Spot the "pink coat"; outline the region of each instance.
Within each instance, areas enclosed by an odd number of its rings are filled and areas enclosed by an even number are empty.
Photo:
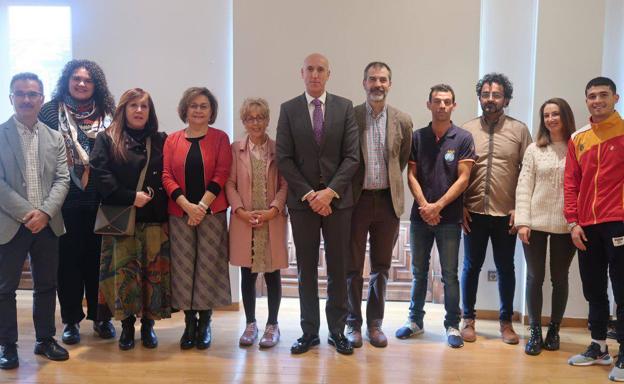
[[[252,210],[252,170],[247,136],[243,140],[234,142],[232,146],[232,162],[230,174],[225,186],[225,192],[231,208],[229,234],[229,249],[230,263],[236,266],[251,267],[251,252],[252,230],[251,226],[235,214],[237,208],[242,207],[247,210]],[[267,183],[267,205],[276,207],[281,213],[268,223],[272,263],[275,269],[283,269],[288,267],[287,245],[287,212],[285,208],[287,193],[287,184],[285,180],[278,172],[275,156],[275,140],[268,139],[268,162],[266,171]]]

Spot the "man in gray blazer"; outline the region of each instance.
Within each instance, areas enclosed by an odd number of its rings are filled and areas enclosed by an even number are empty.
[[[371,62],[364,69],[363,86],[367,96],[366,102],[355,107],[354,112],[359,131],[361,154],[362,160],[353,181],[353,188],[355,205],[351,222],[351,261],[349,265],[347,277],[349,312],[347,320],[347,336],[355,347],[362,346],[361,328],[363,321],[361,307],[364,268],[367,238],[370,234],[370,273],[366,314],[367,334],[372,346],[384,348],[387,344],[387,338],[381,329],[384,313],[386,288],[393,249],[398,236],[400,218],[404,208],[404,187],[402,173],[409,159],[413,124],[411,118],[406,114],[387,104],[386,99],[391,86],[392,72],[388,65],[382,62]]]
[[[58,238],[65,230],[60,210],[68,190],[69,180],[65,148],[61,135],[40,122],[37,117],[43,102],[43,84],[34,73],[20,73],[13,77],[10,84],[10,97],[15,113],[9,120],[0,126],[0,213],[0,369],[12,369],[19,365],[16,343],[18,338],[16,304],[16,291],[18,287],[24,262],[29,253],[34,286],[33,301],[33,317],[36,339],[34,353],[42,355],[52,360],[68,360],[69,354],[54,340],[55,328],[56,283],[58,259]]]
[[[299,284],[302,336],[291,346],[291,353],[300,355],[319,343],[319,332],[320,322],[318,294],[318,266],[321,231],[323,235],[328,275],[326,313],[329,330],[329,344],[334,345],[340,354],[353,354],[353,347],[343,334],[347,312],[346,277],[346,264],[349,257],[349,236],[353,197],[351,180],[359,164],[359,148],[357,127],[354,119],[352,101],[326,92],[325,86],[330,74],[328,61],[323,55],[316,53],[306,57],[301,73],[306,88],[305,93],[282,104],[277,129],[276,143],[278,167],[288,183],[289,191],[287,202],[291,218],[292,231],[296,250]]]

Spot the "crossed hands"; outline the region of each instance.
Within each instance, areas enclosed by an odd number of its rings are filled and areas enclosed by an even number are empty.
[[[30,230],[34,235],[44,229],[48,224],[49,219],[50,219],[48,215],[42,211],[38,209],[33,209],[26,214],[23,219],[24,224],[26,228]]]
[[[269,221],[276,217],[279,213],[279,211],[276,207],[272,207],[267,210],[260,210],[248,211],[241,207],[236,210],[235,214],[250,225],[253,228],[257,228],[262,227],[264,223]]]
[[[330,188],[326,188],[321,190],[311,192],[306,198],[309,204],[311,209],[316,213],[322,216],[329,216],[332,212],[331,205],[330,207],[331,202],[335,196],[334,192]]]
[[[195,226],[199,225],[204,218],[207,212],[204,208],[199,205],[188,202],[188,203],[184,205],[183,209],[188,216],[187,224],[191,226]]]
[[[440,212],[443,208],[440,204],[436,203],[428,203],[427,203],[419,207],[419,213],[422,219],[429,225],[434,226],[439,224],[441,219]]]

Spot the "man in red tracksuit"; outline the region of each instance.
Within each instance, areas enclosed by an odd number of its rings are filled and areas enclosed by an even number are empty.
[[[573,242],[579,250],[579,265],[584,295],[589,304],[589,318],[592,341],[585,352],[574,356],[568,360],[569,364],[577,366],[597,365],[609,365],[613,362],[606,344],[607,326],[609,318],[609,303],[607,291],[609,273],[617,306],[617,340],[620,345],[617,361],[609,376],[612,381],[624,381],[624,122],[614,107],[619,98],[616,92],[616,86],[612,80],[604,77],[596,77],[586,85],[586,103],[591,116],[589,124],[575,132],[569,141],[565,172],[564,189],[565,202],[564,213],[569,225]]]

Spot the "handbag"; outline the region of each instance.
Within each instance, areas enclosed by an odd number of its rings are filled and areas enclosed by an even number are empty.
[[[133,236],[135,231],[136,207],[133,205],[127,206],[104,204],[100,204],[96,216],[94,229],[94,233],[101,235],[124,236]],[[141,172],[136,189],[137,192],[141,191],[141,187],[144,181],[150,159],[151,151],[151,139],[149,136],[146,140],[147,161]]]

